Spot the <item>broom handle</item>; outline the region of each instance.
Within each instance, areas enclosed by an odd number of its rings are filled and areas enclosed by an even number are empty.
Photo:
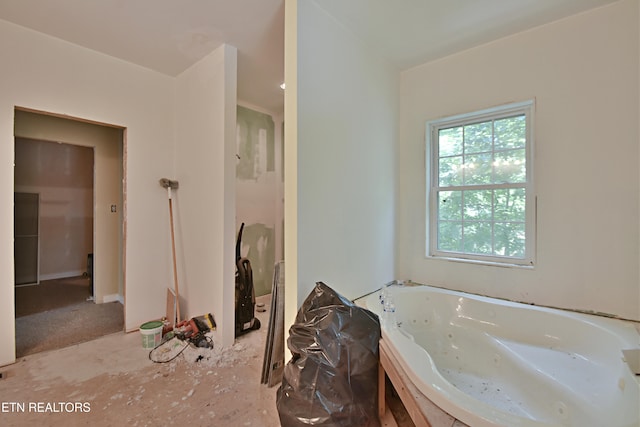
[[[179,293],[178,278],[177,269],[176,254],[175,243],[173,213],[172,206],[171,191],[169,187],[169,201],[170,221],[171,237],[172,247],[173,267],[174,279],[176,298],[176,305],[177,323],[181,322],[180,304]]]

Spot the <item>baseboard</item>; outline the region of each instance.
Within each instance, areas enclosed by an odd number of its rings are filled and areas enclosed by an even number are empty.
[[[108,295],[105,295],[102,299],[102,303],[119,302],[124,305],[124,301],[123,296],[122,296],[118,294],[112,294]]]
[[[77,270],[75,271],[71,271],[54,273],[46,274],[40,274],[39,276],[39,281],[48,280],[60,279],[64,278],[75,277],[84,275],[87,272],[83,270]]]

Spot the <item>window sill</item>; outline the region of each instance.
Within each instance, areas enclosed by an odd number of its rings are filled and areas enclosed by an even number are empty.
[[[456,262],[470,264],[489,266],[493,267],[508,268],[514,268],[528,270],[534,270],[536,265],[532,262],[531,264],[520,264],[514,263],[493,261],[462,258],[446,256],[434,255],[427,255],[425,259],[435,260],[439,260],[451,262]]]

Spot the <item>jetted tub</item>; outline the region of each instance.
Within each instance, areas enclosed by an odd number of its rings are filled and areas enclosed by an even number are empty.
[[[516,427],[568,426],[575,427],[640,427],[640,377],[635,376],[623,356],[623,350],[640,349],[640,336],[632,323],[603,317],[516,303],[421,285],[389,287],[396,305],[396,321],[393,325],[383,320],[382,336],[403,369],[417,388],[430,400],[452,416],[473,427],[497,426]],[[366,307],[383,318],[379,292],[367,296]]]

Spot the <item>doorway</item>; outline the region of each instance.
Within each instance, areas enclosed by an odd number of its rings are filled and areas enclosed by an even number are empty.
[[[124,305],[123,208],[124,198],[123,177],[124,129],[20,108],[15,110],[15,192],[38,194],[37,266],[30,265],[32,278],[35,273],[36,280],[26,286],[15,286],[16,327],[16,357],[62,347],[96,338],[103,335],[124,330]],[[21,247],[15,246],[16,279],[18,271],[17,266],[22,263]],[[15,223],[15,237],[17,242],[22,221],[16,210]]]

